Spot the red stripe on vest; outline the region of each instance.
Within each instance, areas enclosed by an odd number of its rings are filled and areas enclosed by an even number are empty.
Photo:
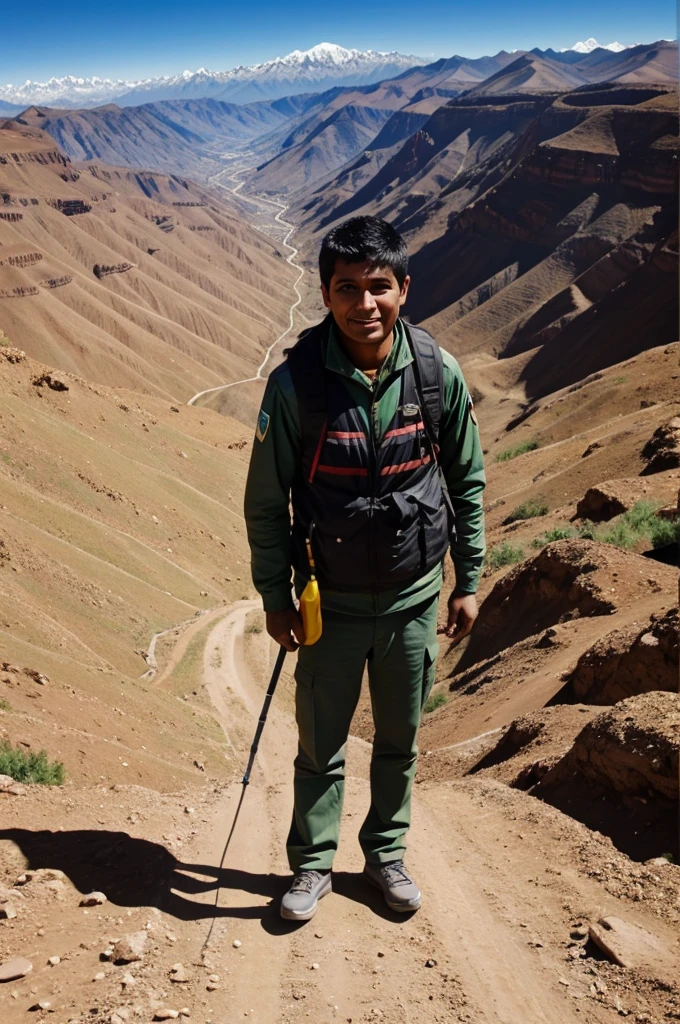
[[[312,483],[317,470],[320,457],[327,431],[327,421],[325,421],[322,429],[320,435],[311,468],[308,480],[310,484]]]
[[[431,461],[431,457],[428,455],[422,459],[418,459],[396,465],[384,467],[381,471],[381,476],[391,475],[397,473],[411,470],[427,464]]]
[[[424,425],[422,421],[417,423],[408,425],[388,431],[384,436],[384,439],[397,436],[400,436],[417,432],[419,429],[423,429]]]
[[[355,468],[351,467],[337,467],[325,465],[318,465],[316,469],[320,472],[337,475],[350,476],[354,475],[364,477],[368,476],[368,469],[364,467],[359,467]]]
[[[334,431],[329,431],[326,436],[330,439],[365,439],[366,436],[364,432]]]

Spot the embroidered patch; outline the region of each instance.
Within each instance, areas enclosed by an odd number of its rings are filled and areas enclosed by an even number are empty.
[[[268,431],[270,423],[270,415],[263,410],[259,412],[256,429],[256,437],[260,442],[264,441]]]
[[[468,398],[469,414],[472,421],[478,427],[478,422],[475,411],[473,402],[472,398],[468,393]]]

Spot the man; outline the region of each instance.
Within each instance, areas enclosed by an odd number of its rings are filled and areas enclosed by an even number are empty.
[[[367,880],[381,889],[390,908],[403,913],[419,909],[422,895],[403,863],[417,753],[416,739],[422,708],[434,680],[438,600],[442,582],[442,559],[450,545],[457,582],[449,601],[446,632],[455,644],[469,634],[477,614],[476,591],[484,555],[482,496],[485,480],[474,410],[458,364],[421,329],[410,327],[398,317],[409,290],[406,242],[387,222],[371,217],[356,217],[333,229],[323,241],[319,260],[322,296],[329,314],[323,323],[305,334],[269,379],[258,420],[245,497],[245,511],[254,583],[263,599],[268,634],[290,652],[299,648],[295,679],[299,749],[295,764],[293,819],[286,847],[294,881],[280,904],[283,918],[304,921],[314,916],[319,898],[331,891],[331,867],[337,846],[344,786],[345,744],[367,665],[375,729],[371,766],[371,806],[359,833]],[[291,567],[298,597],[310,575],[310,556],[314,561],[321,594],[323,631],[315,645],[306,647],[302,622],[291,595]]]

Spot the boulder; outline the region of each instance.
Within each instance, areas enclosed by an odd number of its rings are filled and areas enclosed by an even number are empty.
[[[141,960],[144,956],[148,937],[148,933],[144,929],[137,932],[128,934],[114,944],[112,959],[117,963],[128,963]]]
[[[643,625],[636,624],[611,632],[599,640],[580,657],[569,680],[570,695],[577,700],[588,704],[611,705],[628,697],[652,691],[678,692],[678,668],[680,653],[678,609],[672,609],[663,616],[653,617]]]
[[[680,416],[676,416],[666,423],[657,428],[652,437],[645,445],[640,453],[646,464],[640,475],[644,476],[663,471],[680,467]]]

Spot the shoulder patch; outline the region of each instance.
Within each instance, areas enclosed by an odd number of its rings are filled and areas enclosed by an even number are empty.
[[[264,441],[268,431],[270,423],[270,415],[261,409],[258,416],[256,431],[256,437],[260,442]]]
[[[468,402],[469,414],[472,421],[478,427],[478,422],[477,417],[475,411],[473,400],[468,392]]]

